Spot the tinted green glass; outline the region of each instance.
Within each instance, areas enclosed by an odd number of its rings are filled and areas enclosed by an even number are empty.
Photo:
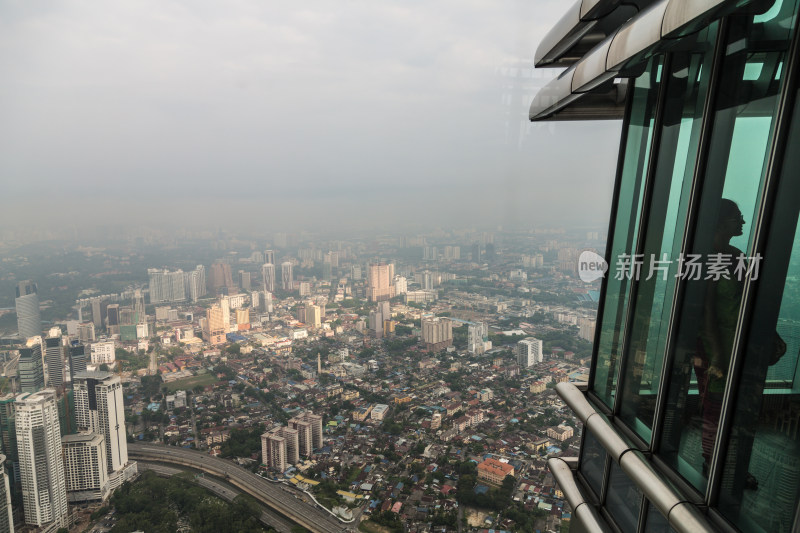
[[[597,497],[600,499],[605,469],[607,453],[597,440],[592,433],[587,430],[581,451],[580,466],[580,470]]]
[[[663,459],[700,491],[706,491],[708,467],[713,453],[742,298],[744,273],[753,262],[743,261],[741,270],[737,259],[739,255],[749,256],[753,235],[753,225],[762,192],[763,178],[772,144],[772,136],[782,78],[782,66],[788,45],[795,2],[783,2],[774,15],[731,15],[724,58],[721,67],[710,149],[701,192],[697,222],[690,253],[699,255],[704,268],[698,280],[689,274],[679,313],[679,322],[669,383],[663,434],[660,450]],[[716,277],[710,275],[715,253],[730,261],[718,270],[724,274]]]
[[[627,312],[630,281],[624,277],[620,280],[614,273],[616,258],[626,254],[632,254],[636,245],[644,185],[649,158],[656,99],[660,82],[662,57],[652,58],[645,73],[635,80],[633,89],[630,119],[627,125],[627,139],[622,164],[615,224],[612,230],[611,251],[612,263],[609,268],[601,326],[596,358],[593,390],[607,406],[612,407],[616,389],[618,363],[625,331],[625,316]]]
[[[756,289],[757,296],[745,352],[739,392],[734,403],[735,414],[724,470],[719,506],[722,513],[744,531],[791,532],[800,493],[800,435],[798,431],[798,415],[800,411],[800,391],[796,387],[793,372],[797,365],[799,347],[797,332],[800,328],[800,250],[800,201],[800,152],[792,148],[800,145],[800,106],[796,106],[774,212]],[[792,369],[786,380],[770,379],[779,370]]]
[[[663,514],[661,514],[653,504],[648,501],[647,506],[647,511],[645,527],[644,529],[645,533],[674,533],[675,530],[670,526],[666,518]]]
[[[635,532],[637,528],[643,495],[639,489],[622,470],[617,463],[612,462],[610,473],[605,506],[620,529],[625,532]]]
[[[657,164],[652,183],[652,200],[648,209],[642,271],[633,301],[633,321],[629,338],[627,342],[620,416],[645,441],[650,441],[660,379],[678,265],[693,175],[698,151],[704,101],[706,97],[716,35],[716,23],[702,32],[693,53],[674,53],[671,58],[669,72],[665,78],[666,94]]]

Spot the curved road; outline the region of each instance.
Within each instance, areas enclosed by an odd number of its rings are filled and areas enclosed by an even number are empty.
[[[134,459],[180,464],[204,471],[217,476],[300,525],[316,533],[340,533],[354,530],[354,525],[340,522],[324,511],[303,502],[284,490],[280,485],[274,484],[255,474],[231,462],[188,449],[155,444],[128,443],[128,454]]]
[[[231,502],[241,493],[211,479],[204,477],[195,477],[192,481],[227,501]],[[291,533],[292,523],[281,516],[269,511],[264,510],[259,518],[266,525],[271,527],[280,533]],[[187,470],[169,467],[160,464],[138,461],[138,468],[140,472],[144,470],[151,470],[161,477],[169,477],[187,472]]]

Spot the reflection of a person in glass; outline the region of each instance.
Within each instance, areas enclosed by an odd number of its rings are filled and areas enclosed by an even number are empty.
[[[699,329],[697,352],[694,363],[701,403],[702,423],[703,472],[706,476],[716,436],[735,333],[744,280],[734,275],[733,268],[742,251],[730,244],[730,239],[742,235],[745,221],[736,203],[728,199],[722,199],[713,246],[713,254],[724,254],[733,263],[728,268],[726,274],[715,280],[707,281],[702,320]],[[786,345],[776,333],[771,365],[786,351]],[[757,489],[758,481],[748,474],[746,485],[750,488]]]

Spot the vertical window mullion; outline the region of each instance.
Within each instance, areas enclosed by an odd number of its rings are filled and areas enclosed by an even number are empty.
[[[652,178],[654,177],[657,164],[662,132],[661,124],[663,117],[666,99],[668,74],[670,70],[670,55],[666,54],[661,65],[661,80],[659,84],[651,136],[650,140],[649,157],[645,171],[642,204],[633,254],[643,253],[647,232],[647,227],[652,196],[653,185]],[[621,341],[619,359],[616,370],[617,374],[617,384],[613,411],[614,415],[618,414],[620,409],[624,377],[624,369],[628,353],[629,339],[634,318],[634,303],[638,287],[638,276],[632,276],[627,296],[628,302],[626,310],[624,335]],[[611,275],[611,262],[607,275]]]
[[[700,202],[699,201],[703,177],[707,163],[713,128],[714,109],[716,104],[716,96],[722,62],[724,57],[727,34],[727,19],[723,19],[720,23],[715,46],[714,58],[711,69],[709,86],[703,108],[703,122],[700,135],[698,153],[693,174],[687,215],[683,230],[681,250],[686,251],[691,247],[698,216]],[[675,286],[668,328],[667,339],[664,350],[665,354],[662,364],[662,369],[657,397],[651,442],[651,451],[657,451],[660,443],[666,404],[665,392],[667,391],[667,384],[671,376],[670,370],[674,359],[673,348],[677,334],[677,324],[676,319],[682,302],[685,285],[682,279],[678,278]]]
[[[624,169],[624,162],[633,98],[633,84],[630,78],[628,84],[624,116],[617,162],[617,167],[612,199],[604,257],[607,265],[611,265],[613,233],[616,222],[619,198]],[[593,349],[588,386],[589,391],[594,390],[594,385],[602,325],[602,317],[604,312],[610,268],[602,279],[596,321],[596,329],[593,344]],[[596,403],[605,408],[601,401]]]
[[[760,254],[764,252],[776,195],[789,135],[800,67],[800,32],[795,28],[789,51],[784,60],[786,75],[779,98],[777,118],[773,127],[773,144],[767,164],[764,189],[759,207],[759,216],[754,222],[755,239],[752,249],[754,254]],[[707,501],[715,505],[719,495],[731,429],[735,413],[733,408],[738,388],[744,357],[744,349],[747,345],[747,332],[752,316],[757,288],[748,276],[745,283],[740,315],[738,321],[722,408],[710,472]]]

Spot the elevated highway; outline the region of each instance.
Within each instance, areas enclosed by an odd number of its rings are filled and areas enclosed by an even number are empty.
[[[338,520],[325,511],[305,503],[284,490],[280,485],[271,482],[231,462],[188,449],[156,444],[128,443],[128,454],[133,459],[150,463],[155,462],[182,465],[206,472],[223,479],[228,483],[253,497],[258,501],[294,522],[315,533],[340,533],[353,531],[358,524],[348,524]]]
[[[232,502],[241,492],[233,489],[218,482],[211,478],[201,477],[196,477],[192,481],[227,501]],[[271,527],[280,533],[291,533],[292,523],[281,516],[273,512],[264,510],[261,514],[259,518],[263,524]],[[139,472],[146,470],[151,470],[161,477],[171,477],[188,471],[166,466],[156,463],[148,463],[141,461],[137,461]]]

